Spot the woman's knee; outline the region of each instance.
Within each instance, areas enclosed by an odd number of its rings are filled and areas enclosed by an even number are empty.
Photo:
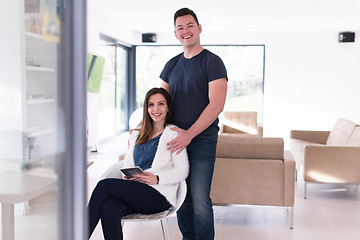
[[[104,202],[101,207],[101,217],[103,218],[112,219],[114,220],[122,217],[121,214],[122,210],[124,207],[122,203],[122,202],[117,199],[113,198],[110,198],[105,201]]]
[[[109,189],[114,188],[115,183],[113,182],[117,180],[116,179],[112,179],[108,178],[110,179],[103,179],[98,182],[95,188],[95,190],[106,192],[108,192]],[[116,183],[116,185],[119,185],[119,183]]]

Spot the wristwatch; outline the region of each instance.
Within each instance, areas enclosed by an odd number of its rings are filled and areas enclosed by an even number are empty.
[[[156,175],[157,180],[157,184],[159,184],[159,177],[160,176]]]

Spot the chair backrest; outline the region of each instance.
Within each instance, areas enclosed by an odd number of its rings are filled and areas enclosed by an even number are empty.
[[[229,129],[229,132],[240,133],[258,134],[257,133],[257,112],[224,112],[223,115],[224,133],[228,132],[227,129]]]
[[[175,208],[176,210],[174,211],[176,211],[180,208],[184,201],[186,196],[187,190],[187,188],[186,181],[184,180],[180,182],[177,192],[177,200]]]
[[[106,170],[100,178],[100,180],[107,178],[122,178],[123,176],[120,170],[121,169],[123,165],[123,161],[119,161],[115,163]]]
[[[336,146],[346,146],[347,142],[351,135],[357,124],[349,120],[340,118],[341,119],[338,119],[334,127],[330,133],[326,143],[327,145]]]
[[[356,126],[358,127],[355,127],[350,137],[347,142],[348,147],[349,146],[353,146],[360,147],[360,126]]]
[[[131,115],[129,119],[129,125],[130,129],[135,129],[142,120],[143,114],[143,109],[142,107],[137,109],[131,114]]]

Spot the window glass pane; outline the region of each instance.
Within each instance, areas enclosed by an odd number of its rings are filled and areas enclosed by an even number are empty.
[[[264,64],[264,46],[206,46],[204,47],[221,57],[227,69],[228,75],[228,89],[226,102],[224,111],[254,111],[258,112],[258,122],[262,123],[263,103],[263,85],[264,78],[263,74]],[[142,106],[142,102],[148,89],[155,87],[159,87],[161,83],[159,76],[166,62],[170,59],[183,51],[182,46],[139,46],[136,51],[136,101],[138,107]]]
[[[103,77],[101,83],[99,98],[98,126],[98,131],[100,141],[101,140],[115,136],[115,109],[115,94],[116,72],[116,57],[115,53],[116,47],[112,46],[104,45],[99,48],[99,56],[105,57],[105,62],[104,66]]]
[[[117,86],[116,95],[116,133],[118,133],[124,131],[126,127],[126,115],[125,113],[126,109],[125,103],[126,95],[126,86],[125,86],[127,75],[127,57],[128,53],[127,50],[121,47],[117,47],[117,79],[116,88]]]
[[[127,66],[128,65],[127,60],[128,53],[127,49],[112,43],[103,42],[101,47],[100,45],[98,55],[105,58],[104,70],[99,94],[98,95],[99,107],[97,116],[98,120],[97,127],[98,137],[100,141],[116,136],[120,132],[124,131],[126,127],[125,122],[126,113],[125,115],[126,108],[125,104],[126,90]],[[91,119],[92,124],[96,124],[95,120]],[[89,129],[97,129],[92,127]]]
[[[221,57],[228,71],[228,86],[227,97],[224,109],[224,111],[257,111],[258,122],[262,124],[263,104],[263,82],[264,78],[263,74],[264,70],[264,46],[207,46],[206,48]]]
[[[136,50],[136,107],[142,107],[146,92],[150,89],[154,87],[160,87],[161,83],[161,79],[159,77],[162,70],[168,60],[175,56],[183,51],[181,46],[139,46]]]

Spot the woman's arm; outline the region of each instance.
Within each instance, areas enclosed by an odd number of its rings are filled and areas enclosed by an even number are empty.
[[[128,180],[140,181],[149,185],[162,184],[172,184],[180,182],[186,179],[188,175],[189,171],[189,166],[187,154],[186,149],[179,154],[171,153],[172,168],[166,169],[162,169],[159,171],[153,171],[150,169],[144,172],[145,174],[141,175],[139,174],[134,176],[134,178]],[[159,182],[158,184],[157,178],[159,178]]]
[[[157,184],[156,174],[159,178],[159,184],[172,184],[177,183],[183,180],[188,176],[189,170],[189,165],[187,153],[186,149],[179,154],[173,153],[167,150],[166,143],[172,139],[176,137],[177,133],[169,128],[175,127],[172,125],[166,128],[159,142],[158,148],[153,162],[152,168],[145,171],[148,174],[140,176],[133,180],[139,181],[150,185]]]
[[[187,178],[189,171],[189,165],[187,153],[186,148],[180,153],[179,154],[173,153],[171,153],[171,159],[173,166],[172,168],[161,171],[157,173],[159,177],[159,184],[170,184],[177,183]]]

